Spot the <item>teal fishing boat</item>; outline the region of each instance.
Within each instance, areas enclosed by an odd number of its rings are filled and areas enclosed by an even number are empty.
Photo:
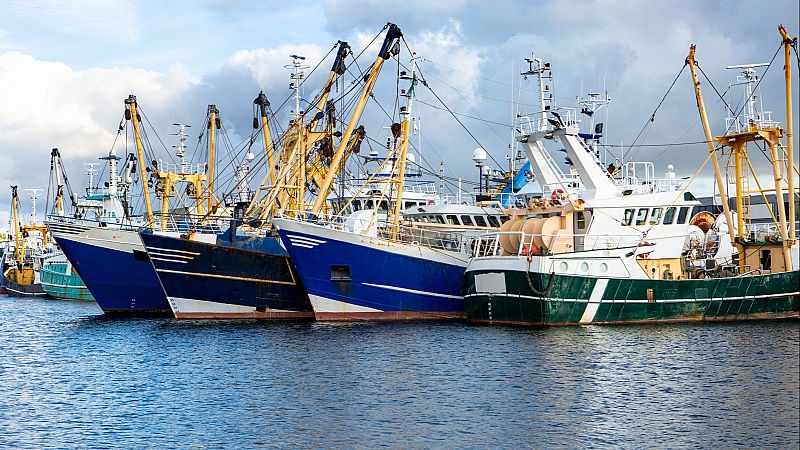
[[[47,260],[43,266],[39,270],[39,278],[42,288],[50,297],[67,300],[95,301],[88,289],[65,256],[61,254]]]

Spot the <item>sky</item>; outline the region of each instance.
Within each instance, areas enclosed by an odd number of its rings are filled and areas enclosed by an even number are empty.
[[[73,189],[85,185],[84,162],[94,162],[111,148],[123,110],[123,99],[134,93],[163,141],[173,139],[174,122],[198,124],[204,120],[208,103],[217,105],[232,142],[239,142],[251,132],[252,100],[262,89],[274,105],[288,97],[289,54],[302,54],[313,68],[338,40],[346,40],[357,53],[390,21],[397,24],[420,61],[420,67],[433,91],[462,120],[458,124],[430,91],[420,89],[415,111],[420,121],[419,155],[435,168],[444,160],[447,176],[475,179],[471,151],[481,145],[502,165],[512,140],[514,116],[536,101],[535,95],[519,76],[524,58],[535,55],[551,62],[554,72],[553,88],[558,106],[575,106],[575,98],[588,90],[607,91],[612,100],[603,115],[607,148],[616,156],[634,141],[651,145],[702,141],[703,134],[687,69],[669,89],[683,65],[691,43],[697,43],[697,59],[716,88],[724,93],[737,74],[725,65],[769,62],[780,45],[777,25],[783,23],[794,36],[799,32],[797,0],[774,0],[756,6],[750,1],[527,0],[451,1],[310,0],[282,1],[215,0],[199,1],[4,0],[0,26],[0,228],[7,227],[11,185],[20,185],[24,212],[31,213],[26,188],[47,188],[50,148],[60,148]],[[626,160],[653,161],[659,175],[672,163],[679,176],[693,176],[708,155],[705,145],[643,146],[627,150]],[[764,76],[761,94],[765,110],[773,111],[773,120],[785,121],[782,52]],[[701,81],[714,133],[724,129],[723,103],[705,80]],[[380,140],[386,115],[374,104],[364,111],[369,135]],[[383,99],[393,96],[393,68],[387,68],[376,90]],[[698,175],[691,190],[708,196],[712,173],[708,167]],[[373,60],[376,50],[370,47],[358,62],[363,68]],[[652,122],[647,121],[668,91]],[[311,86],[304,92],[309,100],[314,92]],[[795,66],[795,93],[800,90]],[[725,100],[742,103],[738,95]],[[755,165],[766,167],[762,157]]]

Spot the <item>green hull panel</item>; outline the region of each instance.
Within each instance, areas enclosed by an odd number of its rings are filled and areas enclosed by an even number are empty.
[[[95,300],[79,276],[72,271],[68,274],[66,264],[57,263],[47,265],[39,270],[40,280],[42,287],[47,294],[52,297],[61,299],[72,300],[93,301]]]
[[[566,275],[530,273],[530,284],[524,272],[504,271],[506,292],[492,293],[475,292],[475,274],[498,272],[485,271],[481,272],[467,272],[465,282],[465,298],[467,318],[470,322],[537,325],[608,324],[695,321],[726,321],[800,317],[800,271],[754,276],[697,280],[662,280],[600,279]]]

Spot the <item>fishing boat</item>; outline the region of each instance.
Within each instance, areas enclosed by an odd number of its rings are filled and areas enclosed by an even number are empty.
[[[88,289],[63,253],[62,253],[46,259],[43,266],[38,270],[39,278],[42,289],[47,293],[49,297],[66,300],[72,300],[95,301]]]
[[[262,92],[254,102],[261,116],[254,119],[254,128],[259,127],[264,139],[267,169],[264,179],[254,195],[245,195],[246,180],[240,176],[240,187],[235,195],[238,213],[227,232],[214,242],[198,242],[191,233],[184,234],[180,239],[142,233],[141,237],[176,318],[230,319],[239,318],[274,319],[278,318],[307,319],[314,317],[306,292],[287,253],[271,226],[271,219],[278,207],[293,210],[302,209],[312,188],[320,185],[336,165],[328,163],[336,134],[336,111],[328,97],[337,80],[346,72],[345,58],[350,55],[349,44],[340,41],[325,85],[305,112],[300,111],[300,86],[306,75],[302,72],[302,56],[292,55],[291,75],[295,106],[290,125],[280,138],[275,157],[280,169],[276,171],[272,151],[273,145],[269,131],[268,102]],[[357,132],[351,141],[348,135],[340,140],[357,152],[364,135]],[[388,25],[384,47],[396,41],[399,30]],[[371,87],[379,71],[374,68],[364,83]]]
[[[86,209],[89,214],[79,213],[79,217],[49,216],[47,224],[59,245],[105,314],[154,315],[173,315],[138,235],[139,229],[146,228],[178,236],[182,227],[192,226],[192,215],[173,216],[169,214],[169,200],[177,195],[176,184],[185,184],[195,213],[202,217],[205,213],[207,175],[184,161],[186,136],[184,127],[179,125],[179,143],[176,152],[182,161],[178,167],[150,158],[145,159],[144,146],[140,130],[141,118],[136,97],[132,95],[125,100],[125,120],[120,126],[120,133],[126,128],[122,126],[131,122],[137,156],[129,155],[123,169],[123,177],[117,174],[118,157],[113,147],[105,159],[110,167],[108,184],[89,193],[85,199],[96,207]],[[143,185],[143,194],[146,211],[145,217],[134,217],[130,211],[128,195],[137,166],[139,179]],[[161,214],[154,215],[148,185],[152,183],[157,189],[162,201]],[[209,127],[219,128],[216,107],[209,105]],[[213,239],[219,231],[219,225],[209,224],[200,235]],[[144,162],[152,159],[150,165]]]
[[[800,317],[800,273],[797,269],[796,218],[791,108],[790,39],[784,28],[780,27],[785,51],[787,130],[760,109],[754,95],[757,65],[729,66],[743,72],[737,83],[745,88],[743,115],[733,114],[727,119],[725,135],[712,137],[696,72],[695,47],[691,47],[686,63],[690,70],[709,151],[724,214],[715,217],[706,211],[690,218],[690,211],[700,204],[684,185],[667,192],[646,192],[661,185],[655,179],[628,185],[619,194],[608,174],[594,169],[600,166],[583,152],[567,147],[568,156],[576,163],[587,192],[582,195],[560,195],[531,202],[526,209],[509,211],[511,219],[499,232],[484,235],[478,240],[465,275],[465,298],[467,318],[472,323],[537,325],[604,324],[691,321],[728,321]],[[775,224],[753,226],[747,221],[750,178],[761,185],[749,162],[747,143],[765,143],[769,150],[777,199],[782,199],[787,189],[789,217],[783,202],[777,201]],[[727,200],[728,184],[718,162],[716,145],[730,148],[735,187],[735,212]],[[574,121],[559,121],[557,133],[577,134]]]
[[[406,101],[399,111],[401,122],[392,124],[388,157],[382,161],[384,170],[376,170],[364,185],[381,184],[373,190],[384,193],[388,199],[368,209],[362,209],[346,214],[359,197],[351,194],[349,200],[334,213],[326,215],[324,208],[325,197],[318,196],[310,210],[290,215],[285,213],[273,222],[305,285],[317,320],[349,321],[368,320],[456,320],[464,318],[463,298],[461,294],[461,279],[469,257],[468,247],[470,231],[477,234],[488,230],[493,219],[499,227],[500,211],[468,205],[411,205],[405,202],[409,142],[414,129],[413,109],[416,81],[416,57],[412,57],[410,73],[401,72],[399,77],[409,85],[400,92]],[[346,158],[341,146],[334,156],[333,165],[338,165]],[[389,58],[390,46],[383,45],[378,61]],[[330,186],[326,183],[319,190],[325,194]],[[363,108],[364,96],[355,108]],[[351,121],[347,132],[355,125]],[[485,226],[476,226],[477,221]]]
[[[2,275],[2,283],[6,290],[8,295],[14,297],[42,297],[47,295],[40,282],[38,270],[42,265],[44,259],[54,254],[54,249],[48,238],[48,232],[46,226],[36,223],[36,204],[37,192],[42,189],[31,189],[33,202],[32,221],[24,225],[19,216],[19,209],[18,186],[11,186],[12,196],[12,213],[11,218],[13,234],[13,241],[9,241],[3,258]],[[11,254],[11,258],[7,259],[6,254]],[[11,247],[13,243],[13,251]]]
[[[65,300],[77,300],[94,301],[94,299],[81,279],[61,250],[57,249],[56,254],[45,259],[42,265],[37,271],[43,289],[50,297]],[[47,198],[54,196],[52,208],[52,214],[64,216],[65,194],[74,202],[74,199],[63,164],[59,148],[53,148],[51,152],[50,171],[50,178],[47,191]],[[89,188],[93,186],[92,179],[95,172],[94,164],[88,164]],[[77,212],[84,208],[85,198],[74,203]]]
[[[578,178],[564,174],[544,150],[542,141],[548,133],[544,127],[522,143],[529,160],[518,172],[509,170],[504,188],[493,190],[480,188],[475,203],[458,200],[454,203],[408,207],[401,195],[393,199],[385,219],[364,211],[345,217],[321,217],[319,213],[273,220],[307,289],[318,320],[459,320],[464,318],[462,281],[476,237],[488,231],[497,230],[508,218],[500,206],[515,206],[515,194],[521,192],[531,172],[542,188],[560,192],[585,189]],[[402,124],[398,124],[395,151],[400,155],[407,151],[411,126],[415,79],[413,59],[412,74],[405,77],[412,86],[402,91],[407,103],[401,110]],[[402,186],[405,181],[401,156],[397,156],[392,177],[387,177],[388,186]],[[481,147],[472,152],[482,180],[489,172],[484,164],[487,154]],[[536,74],[542,93],[546,90],[542,75],[551,76],[550,67],[542,65]],[[542,110],[554,98],[542,96]],[[569,141],[568,145],[583,146],[585,141]],[[393,187],[390,192],[403,193],[401,188]]]

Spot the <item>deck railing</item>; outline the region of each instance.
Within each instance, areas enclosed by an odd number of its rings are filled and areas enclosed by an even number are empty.
[[[401,225],[396,227],[389,224],[383,219],[375,218],[370,225],[369,220],[363,220],[363,223],[346,222],[344,217],[325,214],[312,215],[306,212],[294,211],[285,211],[281,213],[281,218],[324,226],[328,228],[355,233],[355,229],[369,227],[374,233],[362,233],[373,238],[388,242],[423,246],[434,249],[465,253],[470,253],[476,236],[452,231],[440,231],[427,228],[410,227],[405,225]]]
[[[564,253],[576,251],[575,245],[579,245],[578,250],[611,250],[636,246],[649,245],[638,236],[634,235],[596,235],[574,234],[531,234],[520,232],[492,232],[475,237],[472,257],[507,256],[511,254],[517,255],[540,254],[549,254],[554,250],[569,248],[569,252],[559,252]],[[517,238],[519,242],[514,253],[508,253],[501,243],[502,237]],[[543,248],[536,244],[536,237],[550,242],[549,246]]]

